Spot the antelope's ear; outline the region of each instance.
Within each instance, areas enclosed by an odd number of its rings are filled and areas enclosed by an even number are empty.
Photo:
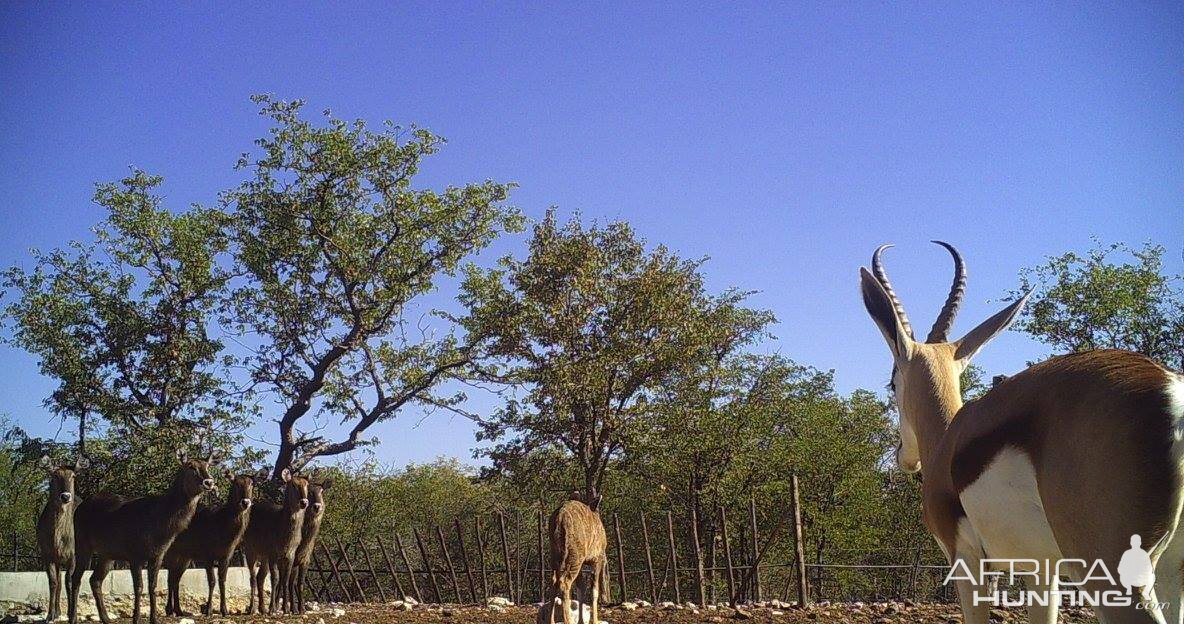
[[[74,467],[75,472],[86,469],[90,466],[90,462],[86,457],[82,455],[78,455],[75,460]]]
[[[866,268],[860,267],[861,293],[865,308],[883,335],[895,358],[906,361],[911,358],[913,350],[913,340],[903,328],[890,298],[880,282],[866,269]]]
[[[326,490],[331,488],[334,482],[332,478],[327,478],[321,481],[321,486],[322,490]]]
[[[233,482],[235,479],[235,474],[232,470],[228,468],[224,468],[223,474],[226,479]]]
[[[178,449],[176,452],[176,456],[180,463],[185,464],[188,458],[187,452],[182,449]]]
[[[47,470],[52,470],[53,466],[51,459],[48,454],[43,454],[38,461],[38,465],[40,469]]]
[[[967,362],[990,340],[1007,329],[1012,325],[1027,302],[1032,293],[1031,290],[1018,300],[994,315],[973,329],[957,342],[955,358],[962,362]]]
[[[222,455],[221,451],[217,450],[212,450],[207,459],[207,463],[210,465],[215,465],[219,463],[222,459]]]
[[[281,473],[281,478],[285,483],[290,481],[293,477],[292,471],[288,468],[284,468]]]
[[[267,481],[269,477],[269,471],[265,469],[261,469],[252,477],[256,483],[262,483]]]

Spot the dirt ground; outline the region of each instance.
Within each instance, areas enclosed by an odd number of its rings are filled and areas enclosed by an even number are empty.
[[[600,619],[609,624],[639,624],[662,623],[680,624],[737,623],[768,624],[848,623],[855,624],[954,624],[963,621],[956,605],[893,603],[822,603],[803,610],[779,603],[743,606],[739,612],[725,606],[711,606],[704,608],[676,607],[668,603],[658,606],[628,604],[601,608]],[[538,624],[539,606],[415,605],[396,602],[384,604],[312,604],[309,612],[301,616],[262,616],[234,615],[226,617],[163,618],[163,624]],[[1088,609],[1062,609],[1061,623],[1083,624],[1097,622]],[[1026,623],[1026,617],[1021,609],[992,610],[992,623]],[[37,616],[30,612],[20,615],[10,612],[1,622],[26,623],[44,622],[44,615]],[[124,617],[115,621],[121,624],[130,624],[130,618]],[[86,624],[98,618],[84,618]]]
[[[610,624],[637,624],[660,623],[684,624],[749,622],[756,624],[840,623],[863,624],[942,624],[962,622],[957,606],[952,605],[897,603],[816,604],[805,610],[780,605],[746,606],[739,614],[727,607],[709,607],[705,609],[646,607],[629,609],[618,606],[602,608],[599,617]],[[318,605],[317,610],[301,616],[232,616],[228,618],[194,618],[198,624],[395,624],[535,624],[539,609],[538,605],[499,607],[464,605],[416,605],[412,607],[396,604],[350,604],[346,605]],[[1061,622],[1078,624],[1097,622],[1087,610],[1069,609],[1062,611]],[[992,610],[992,622],[1025,622],[1026,618],[1021,610]],[[165,624],[190,624],[169,617]]]

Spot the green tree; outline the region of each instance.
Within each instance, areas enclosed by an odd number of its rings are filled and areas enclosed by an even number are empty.
[[[436,392],[441,383],[469,363],[470,353],[447,330],[434,337],[430,328],[409,324],[404,316],[466,257],[486,246],[501,232],[520,228],[519,213],[504,204],[511,186],[490,181],[436,191],[415,189],[411,184],[424,158],[437,152],[444,140],[421,128],[403,130],[391,125],[374,132],[361,121],[348,122],[327,116],[323,126],[301,118],[302,101],[286,102],[257,95],[263,114],[274,124],[269,136],[258,140],[259,156],[244,155],[237,166],[253,175],[222,198],[227,212],[235,214],[232,241],[235,268],[244,278],[235,289],[226,324],[249,336],[254,350],[247,359],[252,381],[282,400],[275,474],[289,467],[300,468],[314,458],[341,454],[373,442],[361,438],[373,424],[393,417],[409,403],[453,409],[464,395],[441,396]],[[309,414],[327,415],[354,424],[342,439],[328,439],[317,424],[307,424]]]
[[[700,270],[702,260],[687,261],[659,246],[650,251],[626,223],[584,227],[577,218],[561,225],[552,209],[534,229],[525,260],[506,257],[491,271],[469,268],[459,297],[469,313],[458,321],[468,333],[468,345],[482,354],[481,378],[523,388],[524,397],[512,399],[484,423],[479,437],[497,443],[480,452],[491,459],[496,470],[512,473],[523,458],[535,458],[539,449],[557,449],[570,455],[579,467],[585,493],[601,492],[607,467],[635,441],[655,414],[653,403],[660,399],[661,384],[678,370],[720,357],[758,339],[772,319],[771,313],[742,307],[748,293],[730,290],[718,296],[707,293]]]
[[[1176,370],[1184,369],[1184,277],[1166,274],[1163,267],[1164,247],[1148,243],[1137,249],[1121,243],[1105,245],[1099,243],[1084,255],[1072,251],[1049,259],[1043,264],[1021,271],[1022,289],[1009,294],[1014,298],[1031,289],[1035,290],[1016,327],[1061,353],[1104,348],[1120,348],[1143,353]]]
[[[33,250],[33,269],[14,266],[3,273],[2,284],[10,299],[3,316],[10,335],[5,341],[38,357],[41,373],[59,383],[45,403],[54,414],[79,419],[81,444],[87,415],[95,414],[130,433],[142,433],[146,427],[170,425],[210,427],[238,422],[243,396],[227,383],[227,361],[220,356],[223,344],[208,332],[230,275],[217,264],[218,255],[227,248],[225,214],[197,207],[177,215],[164,208],[157,191],[162,179],[138,170],[118,182],[98,185],[94,201],[107,210],[107,218],[95,228],[95,244],[72,243],[69,248],[43,253]]]

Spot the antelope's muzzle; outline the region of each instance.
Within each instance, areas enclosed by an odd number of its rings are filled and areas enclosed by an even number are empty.
[[[309,506],[309,502],[307,498],[304,498],[300,499],[300,507],[301,509],[305,509]]]
[[[207,490],[213,490],[215,485],[215,481],[211,478],[207,478],[202,481],[203,488]]]
[[[250,508],[252,504],[252,500],[249,498],[243,498],[240,502],[241,507],[244,509]]]
[[[60,501],[65,504],[66,503],[71,503],[73,496],[70,492],[63,492],[59,494]]]

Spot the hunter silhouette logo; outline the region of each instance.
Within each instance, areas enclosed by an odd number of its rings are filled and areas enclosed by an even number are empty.
[[[1120,581],[1129,596],[1132,592],[1132,587],[1150,588],[1154,583],[1155,577],[1154,570],[1149,553],[1141,548],[1141,536],[1135,533],[1130,540],[1131,548],[1122,555],[1117,569]]]

